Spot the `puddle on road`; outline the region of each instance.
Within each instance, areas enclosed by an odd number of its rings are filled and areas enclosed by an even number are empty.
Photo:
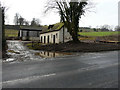
[[[52,52],[43,51],[35,53],[36,56],[39,56],[43,58],[52,58],[65,56],[70,55],[72,55],[72,53],[59,52]]]
[[[53,52],[40,51],[36,50],[31,50],[24,46],[22,42],[20,41],[7,41],[8,45],[8,47],[7,54],[11,57],[5,60],[2,61],[5,62],[16,62],[16,61],[20,62],[32,60],[40,60],[38,61],[44,60],[49,58],[53,59],[51,58],[60,57],[71,55],[73,54],[71,53],[67,53]]]

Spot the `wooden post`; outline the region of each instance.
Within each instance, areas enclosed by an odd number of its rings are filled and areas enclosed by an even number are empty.
[[[0,6],[0,59],[2,59],[2,10]]]
[[[4,26],[5,28],[4,21],[5,23],[4,18],[4,7],[1,8],[1,11],[2,15],[1,13],[2,21],[2,56],[5,57],[6,53],[5,55],[6,51],[6,42],[5,35],[5,31]]]
[[[2,10],[0,6],[0,82],[2,82]],[[2,90],[2,85],[0,85],[0,90]]]
[[[120,0],[118,3],[118,26],[120,26]]]

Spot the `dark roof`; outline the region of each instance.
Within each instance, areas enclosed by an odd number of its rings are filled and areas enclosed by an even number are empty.
[[[20,30],[33,31],[42,31],[42,27],[38,27],[28,26],[20,26]]]
[[[50,32],[59,31],[64,25],[64,23],[57,23],[52,25],[46,26],[42,26],[42,32],[40,32],[41,34]]]
[[[54,25],[50,25],[49,24],[48,29],[53,28]]]

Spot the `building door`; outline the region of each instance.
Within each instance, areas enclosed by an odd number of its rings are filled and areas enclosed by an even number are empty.
[[[46,43],[46,36],[44,36],[44,43]]]
[[[48,45],[49,43],[49,34],[47,40],[48,38]]]
[[[55,35],[53,35],[53,43],[55,43]]]
[[[29,40],[29,31],[26,31],[26,40]]]
[[[41,44],[42,42],[42,35],[41,37]]]

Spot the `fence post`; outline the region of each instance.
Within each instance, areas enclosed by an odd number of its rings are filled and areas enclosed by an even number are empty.
[[[2,28],[3,30],[2,25],[2,8],[0,6],[0,82],[2,82]],[[0,90],[2,89],[2,84],[0,84]]]

